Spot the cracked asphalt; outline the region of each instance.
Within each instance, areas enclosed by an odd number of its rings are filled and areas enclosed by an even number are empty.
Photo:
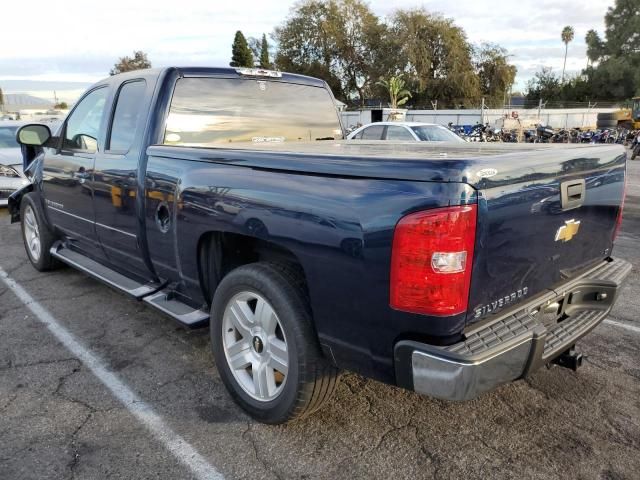
[[[449,478],[453,479],[522,478],[638,479],[640,465],[640,332],[603,323],[578,345],[585,356],[584,366],[576,373],[557,367],[546,369],[468,403],[449,403],[421,396],[345,372],[332,402],[310,419],[284,426],[267,426],[253,422],[235,406],[222,385],[210,354],[207,330],[189,331],[153,310],[69,268],[41,275],[27,262],[18,225],[10,225],[6,212],[0,212],[0,266],[111,370],[158,413],[164,421],[228,479]],[[72,356],[5,285],[0,281],[0,479],[188,479],[193,474],[175,459],[78,359]],[[631,162],[624,225],[613,254],[631,261],[635,267],[610,318],[626,325],[640,327],[640,162]]]

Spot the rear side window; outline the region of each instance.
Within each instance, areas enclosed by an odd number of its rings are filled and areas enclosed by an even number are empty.
[[[409,141],[414,141],[414,137],[412,135],[405,127],[399,126],[387,126],[386,140]]]
[[[342,139],[342,132],[334,102],[330,94],[325,88],[274,81],[247,79],[184,78],[177,81],[165,130],[164,145],[205,146],[236,142],[287,142]]]
[[[441,126],[433,125],[428,125],[426,126],[420,126],[412,127],[412,129],[422,141],[447,142],[456,142],[459,143],[465,141],[460,137],[446,128]]]
[[[144,80],[137,80],[122,85],[118,94],[116,105],[111,127],[111,133],[107,149],[112,151],[127,152],[131,147],[134,141],[139,118],[144,96],[146,84]]]
[[[361,139],[365,140],[381,140],[384,129],[384,126],[380,125],[376,125],[374,126],[368,127],[363,130]]]

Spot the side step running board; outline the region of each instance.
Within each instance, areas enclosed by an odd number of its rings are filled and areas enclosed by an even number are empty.
[[[184,303],[172,298],[172,292],[164,290],[151,295],[146,296],[143,301],[167,314],[182,324],[191,328],[195,328],[205,326],[209,321],[209,312],[201,309],[195,309]]]
[[[77,252],[65,247],[60,241],[56,241],[52,246],[50,252],[53,257],[105,283],[138,299],[156,292],[162,285],[152,283],[144,284],[140,283],[105,266]]]
[[[172,298],[172,292],[168,290],[158,291],[165,285],[152,283],[142,284],[103,265],[91,259],[80,253],[65,247],[62,242],[58,241],[53,244],[50,252],[52,256],[82,272],[101,281],[114,288],[145,302],[173,318],[180,323],[191,328],[203,327],[209,322],[209,314],[206,310],[195,309],[184,303]]]

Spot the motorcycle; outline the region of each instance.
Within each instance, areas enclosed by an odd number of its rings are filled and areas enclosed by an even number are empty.
[[[536,130],[536,136],[533,143],[550,143],[555,135],[555,131],[552,127],[541,125],[539,125]]]
[[[632,143],[632,149],[631,160],[635,160],[635,159],[639,154],[640,156],[640,131],[635,137],[635,138]]]

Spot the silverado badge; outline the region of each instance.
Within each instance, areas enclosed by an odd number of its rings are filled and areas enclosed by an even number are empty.
[[[555,237],[555,242],[560,241],[567,242],[571,240],[578,232],[580,225],[580,221],[572,220],[565,221],[565,225],[561,226],[557,231]]]

